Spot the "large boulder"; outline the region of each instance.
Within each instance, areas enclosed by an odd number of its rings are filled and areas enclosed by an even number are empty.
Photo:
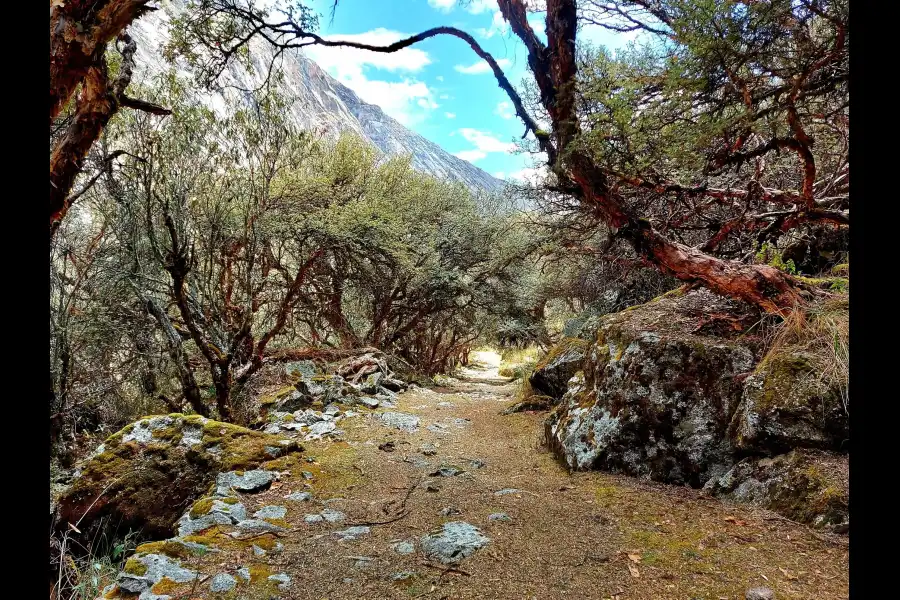
[[[84,464],[80,474],[58,501],[57,524],[63,529],[70,523],[82,531],[90,530],[105,518],[122,530],[138,530],[155,537],[171,535],[178,519],[192,502],[211,488],[220,472],[249,470],[285,454],[302,450],[295,441],[198,416],[173,414],[147,417],[129,425],[107,439]]]
[[[824,380],[815,367],[811,358],[801,350],[771,352],[745,383],[741,402],[732,422],[730,432],[737,450],[752,453],[773,454],[801,447],[840,450],[849,450],[849,412],[840,389]]]
[[[699,487],[712,477],[725,473],[733,464],[732,447],[727,436],[728,428],[740,400],[744,377],[753,369],[757,347],[746,339],[737,338],[760,318],[752,308],[701,289],[687,292],[676,290],[647,303],[602,318],[596,340],[584,361],[584,389],[567,395],[547,420],[546,437],[555,453],[573,469],[602,469],[667,482]]]
[[[534,394],[548,397],[556,401],[560,400],[566,392],[569,380],[578,372],[582,370],[582,365],[590,347],[589,342],[576,338],[564,338],[549,351],[536,365],[529,378],[529,383]]]
[[[775,511],[793,520],[820,528],[845,533],[849,527],[849,456],[814,450],[796,450],[789,453],[770,458],[747,458],[739,462],[723,475],[710,480],[703,488],[706,493],[731,501],[751,504]]]

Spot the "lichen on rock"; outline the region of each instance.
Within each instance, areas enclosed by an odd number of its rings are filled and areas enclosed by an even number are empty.
[[[209,490],[218,473],[253,468],[272,459],[271,448],[278,447],[284,454],[303,450],[296,442],[241,427],[196,416],[172,414],[146,417],[110,436],[103,444],[103,450],[86,461],[80,474],[58,501],[58,527],[65,528],[67,522],[80,522],[79,529],[86,532],[103,517],[110,517],[111,524],[158,538],[171,535],[176,522],[190,503]]]

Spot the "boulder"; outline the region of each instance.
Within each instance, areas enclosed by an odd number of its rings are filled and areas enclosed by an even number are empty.
[[[427,556],[444,564],[457,564],[463,559],[471,555],[488,544],[490,539],[482,534],[478,528],[468,523],[460,521],[445,522],[439,532],[421,537],[420,543],[423,553]]]
[[[755,505],[778,513],[792,520],[807,524],[820,529],[845,532],[849,526],[849,456],[814,450],[799,449],[773,458],[746,458],[736,464],[724,475],[711,479],[704,487],[704,492],[727,500]]]
[[[711,478],[722,474],[733,465],[733,449],[726,434],[741,397],[744,377],[752,370],[758,348],[745,338],[736,339],[760,318],[758,313],[749,306],[716,295],[703,289],[686,292],[680,288],[645,304],[601,318],[598,334],[583,363],[584,388],[566,395],[546,422],[546,437],[552,449],[571,469],[602,469],[665,482],[699,487]]]
[[[64,529],[68,523],[77,524],[82,533],[89,531],[105,517],[109,517],[109,524],[124,530],[133,529],[154,537],[170,536],[179,518],[190,503],[211,489],[219,473],[237,470],[249,470],[281,455],[302,450],[295,441],[198,416],[172,414],[143,418],[109,437],[84,464],[81,472],[58,501],[57,526]]]
[[[837,450],[848,449],[849,433],[849,414],[840,390],[822,380],[808,355],[793,349],[786,349],[769,355],[746,380],[740,404],[732,422],[730,432],[736,448],[746,452],[772,454],[803,447]]]
[[[529,383],[535,394],[549,397],[557,401],[566,393],[568,381],[581,369],[590,345],[587,341],[576,338],[564,338],[545,355],[536,365],[529,378]]]

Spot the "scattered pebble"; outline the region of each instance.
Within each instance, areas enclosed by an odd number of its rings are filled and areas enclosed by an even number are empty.
[[[774,591],[766,587],[757,587],[748,590],[745,596],[746,600],[775,600],[775,596]]]
[[[295,492],[284,496],[284,498],[292,501],[301,502],[306,502],[311,500],[312,496],[311,492]]]
[[[268,505],[261,508],[252,515],[255,517],[261,519],[282,519],[286,516],[287,510],[284,506]]]
[[[489,538],[483,535],[478,528],[468,523],[459,521],[445,523],[439,533],[423,536],[420,541],[423,550],[426,555],[444,564],[454,564],[471,555],[476,551],[489,543]]]
[[[394,544],[392,547],[395,552],[399,554],[404,555],[412,554],[415,550],[414,544],[404,541]]]
[[[220,573],[213,577],[210,586],[210,591],[214,593],[223,593],[231,591],[235,587],[237,582],[235,578],[228,574]],[[249,579],[249,572],[248,577]]]
[[[507,522],[512,520],[508,514],[503,512],[493,513],[488,516],[489,521],[502,521]]]
[[[493,493],[497,496],[507,495],[512,494],[519,493],[522,491],[514,488],[506,488],[495,492]]]
[[[309,524],[323,522],[325,518],[320,514],[307,514],[304,518],[305,523],[311,523]]]
[[[291,578],[287,574],[281,573],[282,574],[270,575],[268,578],[269,581],[278,582],[278,588],[282,590],[287,590],[290,586],[291,582]]]
[[[355,540],[360,536],[369,534],[371,529],[367,526],[353,526],[341,531],[336,531],[332,533],[339,537],[341,541]]]
[[[331,523],[336,523],[345,520],[346,516],[344,513],[330,508],[326,508],[321,512],[321,516],[327,521]]]
[[[441,466],[438,470],[433,472],[428,475],[434,477],[451,477],[460,475],[464,473],[464,471],[454,466]]]
[[[426,443],[421,446],[419,450],[423,455],[428,456],[433,456],[437,454],[437,449],[435,445],[430,443]]]
[[[446,516],[457,515],[461,514],[461,510],[455,507],[445,507],[440,511],[441,515]]]

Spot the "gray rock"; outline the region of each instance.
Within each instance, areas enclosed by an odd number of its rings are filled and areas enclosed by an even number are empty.
[[[314,437],[320,437],[326,435],[335,431],[336,427],[335,423],[330,421],[321,421],[316,423],[315,423],[309,427],[309,434],[307,435],[307,439]]]
[[[217,491],[217,495],[224,496],[230,495],[230,490],[235,490],[241,492],[255,492],[260,491],[269,487],[275,477],[274,473],[270,471],[256,469],[256,470],[247,471],[240,475],[234,471],[219,474],[216,481]]]
[[[328,404],[322,412],[327,415],[336,416],[340,414],[341,410],[339,406],[335,404]]]
[[[416,576],[415,572],[405,571],[401,571],[392,575],[392,581],[408,581],[415,578]]]
[[[323,415],[320,413],[311,409],[307,409],[303,410],[299,410],[293,413],[294,422],[306,425],[311,425],[324,420]]]
[[[379,400],[375,398],[368,396],[363,396],[358,399],[359,403],[369,408],[373,409],[377,408],[380,404]]]
[[[440,533],[423,536],[420,541],[423,551],[426,555],[444,564],[454,564],[469,556],[489,543],[490,539],[482,534],[478,528],[468,523],[459,521],[452,521],[444,524]]]
[[[336,523],[344,521],[346,517],[345,513],[329,508],[325,508],[320,514],[327,522],[332,523]]]
[[[448,426],[440,423],[434,423],[427,426],[427,429],[435,433],[446,433],[448,429]]]
[[[419,449],[421,453],[427,456],[432,456],[437,454],[437,449],[435,445],[430,443],[427,443],[422,445]]]
[[[302,471],[301,476],[306,480],[310,480],[314,479],[314,476],[312,472],[306,471]]]
[[[497,496],[500,496],[518,493],[522,492],[521,491],[521,490],[513,488],[504,488],[493,493]]]
[[[251,578],[251,575],[249,571],[249,568],[245,567],[240,567],[242,568],[237,569],[236,573],[239,577],[245,581],[249,582]]]
[[[180,561],[163,555],[149,554],[133,557],[147,568],[142,576],[136,576],[121,572],[116,582],[121,588],[133,593],[141,592],[151,587],[165,577],[177,583],[182,583],[193,581],[198,576],[197,572],[182,567]]]
[[[376,372],[367,376],[360,388],[363,393],[376,393],[384,376],[381,372]]]
[[[404,555],[412,554],[415,550],[415,545],[409,542],[403,541],[393,545],[392,547],[395,552],[399,554]]]
[[[320,514],[307,514],[304,518],[305,523],[311,523],[309,524],[323,522],[325,518]]]
[[[294,492],[283,497],[291,501],[300,502],[309,502],[312,498],[312,494],[309,492]]]
[[[745,600],[775,600],[775,596],[774,591],[766,587],[757,587],[748,590],[745,595]]]
[[[493,513],[488,516],[489,521],[503,521],[507,522],[512,520],[510,516],[502,511],[498,513]]]
[[[311,379],[319,373],[314,361],[297,361],[287,363],[284,368],[285,374],[289,377],[297,377],[303,379]]]
[[[283,590],[288,590],[291,584],[291,577],[286,574],[282,573],[280,574],[271,575],[267,578],[269,581],[278,582],[278,589]]]
[[[255,545],[252,545],[252,550],[254,555],[258,557],[260,557],[265,556],[266,552],[265,550]]]
[[[703,487],[705,493],[734,502],[746,503],[777,512],[794,521],[798,521],[816,528],[834,531],[849,520],[849,456],[814,450],[798,449],[786,454],[770,457],[758,458],[748,457],[737,463],[722,476],[711,478]]]
[[[410,414],[397,412],[386,412],[381,414],[381,421],[384,425],[395,428],[402,431],[409,432],[413,432],[417,430],[420,422],[418,417]]]
[[[366,535],[370,533],[370,528],[367,526],[353,526],[344,530],[332,532],[333,534],[339,537],[341,542],[342,541],[354,540],[363,535]]]
[[[230,591],[235,587],[237,582],[235,578],[228,574],[224,573],[219,573],[213,577],[210,586],[210,591],[214,593],[224,593]]]
[[[429,474],[429,476],[434,477],[451,477],[460,475],[466,472],[454,466],[450,465],[443,465],[437,470]]]
[[[546,358],[540,361],[529,377],[529,383],[537,395],[546,396],[556,401],[560,400],[567,391],[568,381],[581,369],[588,352],[589,342],[576,338],[565,338],[547,353],[550,360]]]
[[[733,463],[733,449],[728,432],[731,417],[737,408],[743,387],[740,377],[754,369],[754,350],[732,325],[749,327],[759,319],[755,310],[702,289],[681,294],[673,293],[626,311],[605,316],[584,361],[584,389],[579,393],[567,393],[545,424],[545,433],[550,447],[570,468],[607,470],[673,484],[702,485],[711,477],[723,474]],[[714,329],[696,325],[704,314],[729,314],[728,327]]]
[[[237,525],[238,529],[248,532],[269,532],[276,533],[285,531],[284,528],[266,521],[257,519],[250,519],[239,522]]]
[[[473,459],[469,461],[473,469],[478,469],[482,468],[486,466],[485,462],[479,459]]]
[[[439,512],[443,516],[448,516],[457,515],[461,514],[461,510],[455,507],[445,507]]]

